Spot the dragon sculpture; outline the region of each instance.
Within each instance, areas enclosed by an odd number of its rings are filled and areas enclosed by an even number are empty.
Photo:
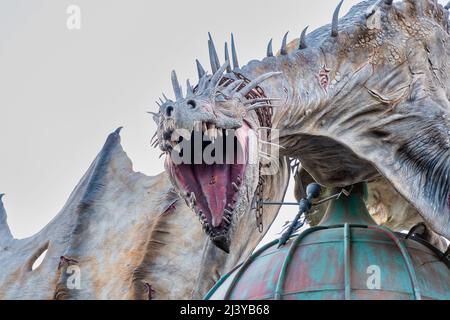
[[[159,112],[153,115],[158,125],[156,144],[166,153],[166,167],[172,182],[180,195],[198,215],[206,232],[217,246],[228,252],[234,227],[261,185],[261,164],[247,160],[273,156],[264,145],[279,145],[279,156],[298,159],[302,167],[315,181],[327,187],[342,187],[383,177],[408,202],[415,208],[428,226],[440,236],[450,237],[450,116],[449,91],[450,51],[447,7],[430,0],[408,0],[400,2],[371,0],[355,5],[346,16],[339,20],[340,2],[333,16],[333,23],[309,34],[304,30],[299,40],[287,45],[287,33],[278,56],[273,56],[272,41],[268,44],[267,57],[260,61],[254,60],[243,66],[239,66],[233,36],[231,46],[233,68],[225,45],[225,63],[221,66],[211,35],[209,45],[212,75],[207,75],[197,60],[199,83],[194,88],[187,82],[187,95],[183,95],[176,73],[171,73],[176,100],[161,99]],[[234,149],[240,149],[244,155],[244,164],[237,163],[177,161],[187,153],[195,154],[193,145],[200,144],[204,153],[213,144],[215,149],[226,143],[216,137],[224,137],[232,130],[236,131],[237,140]],[[267,127],[276,133],[276,140],[270,133],[261,135],[258,130]]]
[[[442,243],[438,235],[449,238],[450,189],[449,58],[450,51],[448,17],[449,5],[443,7],[434,0],[405,0],[401,2],[369,0],[354,6],[346,16],[339,19],[340,2],[333,16],[333,22],[308,34],[306,28],[299,38],[288,44],[286,34],[278,54],[274,55],[270,40],[265,59],[239,66],[235,42],[232,37],[230,56],[226,45],[225,63],[221,65],[213,40],[209,39],[212,74],[208,74],[198,61],[199,83],[193,87],[188,81],[184,96],[176,74],[171,73],[176,99],[161,98],[158,112],[153,116],[158,126],[154,141],[166,155],[166,172],[153,178],[134,172],[130,161],[120,146],[119,130],[110,135],[105,145],[60,212],[41,232],[27,239],[14,239],[6,223],[6,213],[0,199],[0,298],[67,299],[142,299],[201,298],[218,278],[251,253],[262,238],[277,214],[280,206],[262,207],[260,200],[282,201],[289,179],[289,158],[300,160],[301,168],[296,175],[296,196],[301,197],[305,180],[314,180],[327,187],[341,187],[364,181],[368,181],[371,192],[369,206],[380,222],[401,230],[423,220],[430,229],[426,233],[438,243]],[[196,162],[196,155],[208,151],[212,156],[220,145],[231,161]],[[46,251],[46,256],[40,266],[34,269],[33,264]],[[192,209],[202,223],[194,223]],[[81,278],[74,278],[78,266]],[[200,151],[194,148],[200,138]],[[177,162],[187,158],[191,163]],[[232,144],[226,144],[230,135]]]

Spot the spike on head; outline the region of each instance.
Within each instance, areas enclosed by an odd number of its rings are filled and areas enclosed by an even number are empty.
[[[339,13],[344,0],[341,0],[335,10],[333,16],[332,24],[331,29],[331,36],[333,37],[337,37],[339,32]]]
[[[213,74],[214,73],[220,68],[220,64],[216,49],[211,35],[208,31],[208,35],[209,39],[208,42],[210,61]]]
[[[227,60],[214,74],[211,78],[210,81],[210,88],[212,89],[218,86],[219,83],[222,78],[225,71],[229,66],[229,61]]]
[[[236,48],[234,37],[233,33],[231,33],[231,47],[232,57],[233,65],[233,69],[239,69],[239,65]]]
[[[300,50],[305,49],[307,48],[306,39],[306,33],[309,26],[306,26],[303,30],[300,37],[299,44],[299,48]]]
[[[282,43],[281,49],[280,52],[281,55],[287,55],[288,51],[287,53],[287,37],[289,32],[286,32],[286,33],[283,38]]]
[[[190,97],[194,95],[193,87],[191,85],[189,79],[187,79],[186,82],[187,93],[187,97]]]
[[[225,62],[230,61],[229,53],[228,49],[228,45],[226,41],[225,43],[224,48]],[[232,66],[228,65],[227,69],[226,69],[228,73],[232,72],[231,67]]]
[[[181,87],[179,84],[175,70],[173,70],[171,76],[172,83],[175,96],[176,100],[184,98],[182,92]]]
[[[200,60],[196,59],[196,63],[198,75],[199,81],[206,73],[203,67],[199,61]]]
[[[239,93],[240,94],[244,97],[248,94],[255,88],[261,84],[263,82],[273,76],[278,75],[283,73],[280,72],[271,72],[263,74],[245,86]]]
[[[267,47],[267,57],[273,57],[273,39],[270,39],[270,40]]]

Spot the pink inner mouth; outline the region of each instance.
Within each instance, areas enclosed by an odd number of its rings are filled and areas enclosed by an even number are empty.
[[[203,222],[205,230],[211,235],[222,234],[228,230],[232,219],[232,215],[238,198],[248,160],[248,139],[249,127],[245,123],[241,128],[236,131],[237,144],[242,151],[242,158],[238,162],[236,153],[233,163],[217,164],[181,164],[177,165],[173,163],[169,156],[166,159],[166,168],[175,181],[178,186],[184,193],[189,205],[192,192],[195,196],[195,202],[194,209]]]

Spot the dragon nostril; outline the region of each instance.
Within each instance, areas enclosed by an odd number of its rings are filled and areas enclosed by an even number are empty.
[[[174,109],[173,106],[168,106],[165,111],[165,113],[167,117],[171,117]]]
[[[187,103],[187,105],[191,107],[192,109],[196,108],[196,102],[193,100],[188,100]]]

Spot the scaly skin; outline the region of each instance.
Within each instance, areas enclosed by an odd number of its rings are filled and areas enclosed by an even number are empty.
[[[449,101],[450,91],[450,40],[448,28],[448,11],[433,0],[407,0],[397,3],[369,0],[354,6],[346,16],[330,25],[317,29],[295,44],[295,51],[283,45],[279,56],[269,56],[261,61],[252,61],[245,66],[234,70],[252,80],[266,74],[277,74],[258,84],[268,97],[281,99],[273,114],[273,127],[279,130],[281,156],[295,157],[315,180],[327,187],[345,186],[384,176],[401,195],[416,208],[428,225],[440,235],[450,238],[450,181],[448,177],[450,170],[450,105]],[[183,106],[184,97],[176,101],[180,111],[174,126],[182,126],[184,118],[197,118]],[[245,99],[231,98],[226,101],[232,103],[234,110],[244,110]],[[212,103],[208,107],[213,111],[218,104]],[[247,117],[256,111],[246,110]],[[166,121],[162,115],[158,120],[162,123]],[[164,103],[161,112],[168,106]],[[229,72],[225,76],[234,78]]]

